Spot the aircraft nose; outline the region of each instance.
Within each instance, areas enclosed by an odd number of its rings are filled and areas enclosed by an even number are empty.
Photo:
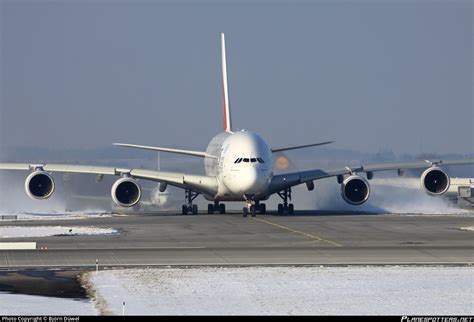
[[[258,173],[256,168],[254,167],[246,167],[241,173],[239,177],[239,184],[240,192],[243,194],[249,193],[253,193],[256,188],[257,188],[258,178]]]

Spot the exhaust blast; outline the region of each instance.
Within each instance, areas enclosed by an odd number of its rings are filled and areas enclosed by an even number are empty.
[[[391,177],[379,178],[375,177],[370,183],[370,198],[365,204],[359,205],[352,205],[347,203],[341,197],[339,184],[333,178],[327,179],[319,180],[313,196],[313,205],[314,209],[333,211],[356,212],[379,213],[410,214],[459,214],[468,212],[467,210],[459,209],[452,205],[445,199],[441,197],[435,198],[425,193],[424,189],[420,189],[419,178],[405,178]]]

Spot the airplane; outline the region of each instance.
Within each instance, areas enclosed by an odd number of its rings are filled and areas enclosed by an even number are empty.
[[[150,180],[159,183],[159,192],[165,192],[168,185],[179,187],[185,190],[185,202],[181,209],[183,215],[198,213],[198,206],[192,202],[201,194],[208,202],[208,213],[218,212],[222,214],[226,213],[225,202],[246,202],[241,212],[244,217],[266,213],[266,206],[263,202],[276,193],[282,200],[278,205],[278,214],[294,213],[294,206],[291,202],[292,187],[304,184],[310,192],[315,188],[314,181],[334,176],[340,185],[342,198],[349,204],[360,205],[366,202],[370,195],[370,186],[368,181],[372,179],[375,172],[381,171],[394,170],[401,176],[405,169],[425,169],[420,178],[421,185],[428,194],[438,196],[447,192],[450,186],[450,177],[440,166],[474,164],[474,159],[452,160],[428,160],[372,164],[332,169],[317,169],[279,174],[274,174],[274,162],[272,155],[278,152],[324,145],[333,141],[275,148],[271,148],[259,134],[247,130],[233,131],[228,89],[225,37],[221,32],[222,79],[223,99],[223,131],[213,138],[205,151],[198,151],[120,143],[113,145],[124,147],[181,154],[204,158],[205,175],[198,175],[182,172],[171,172],[141,169],[135,169],[86,165],[50,164],[0,163],[0,170],[21,170],[30,172],[25,181],[25,190],[28,196],[34,199],[48,199],[55,191],[55,184],[52,176],[52,172],[96,174],[100,178],[107,174],[119,177],[111,187],[111,198],[118,206],[132,207],[139,203],[142,193],[139,180]],[[366,178],[361,175],[365,173]]]

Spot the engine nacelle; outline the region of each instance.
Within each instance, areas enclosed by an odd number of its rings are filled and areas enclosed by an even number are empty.
[[[134,178],[125,177],[116,181],[113,185],[111,191],[112,198],[115,203],[120,206],[125,207],[131,207],[135,205],[140,201],[141,195],[141,189],[138,183]]]
[[[159,192],[163,193],[164,192],[166,191],[167,187],[167,183],[165,182],[161,182],[159,185]]]
[[[52,176],[48,173],[42,170],[38,170],[33,172],[29,174],[25,181],[25,190],[28,196],[33,199],[46,199],[50,197],[53,193],[55,189],[55,184]]]
[[[450,186],[450,179],[448,175],[444,171],[438,167],[432,167],[425,170],[422,174],[420,179],[421,185],[424,189],[429,195],[438,196],[442,195],[447,192]]]
[[[342,182],[341,187],[341,194],[344,200],[348,203],[354,205],[360,205],[367,201],[369,197],[370,193],[370,187],[368,181],[364,178],[360,176],[356,175],[351,175]]]

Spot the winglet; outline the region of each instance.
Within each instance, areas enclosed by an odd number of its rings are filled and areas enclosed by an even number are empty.
[[[224,33],[221,33],[221,44],[222,66],[222,78],[223,94],[223,98],[224,130],[226,132],[232,132],[231,120],[228,91],[227,76],[226,51],[225,48],[225,38]]]

